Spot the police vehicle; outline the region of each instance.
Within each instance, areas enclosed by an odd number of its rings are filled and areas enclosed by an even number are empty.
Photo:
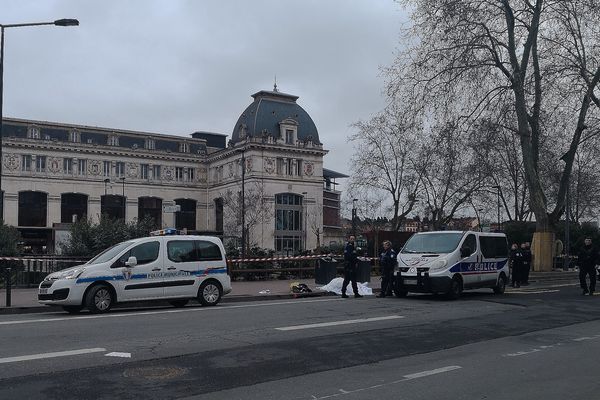
[[[464,289],[492,288],[496,294],[503,294],[507,283],[509,274],[508,257],[508,244],[505,234],[468,231],[439,231],[416,233],[408,240],[398,255],[397,260],[398,264],[394,272],[394,291],[397,297],[404,297],[410,292],[445,294],[452,299],[458,298]]]
[[[68,313],[76,313],[86,307],[93,313],[103,313],[109,311],[114,304],[133,301],[168,300],[174,307],[184,307],[190,299],[196,299],[204,306],[215,306],[223,295],[231,292],[231,282],[228,273],[223,244],[219,238],[208,236],[180,235],[176,229],[166,229],[152,232],[151,236],[126,241],[112,246],[82,265],[49,274],[39,286],[38,300],[41,304],[62,306]]]

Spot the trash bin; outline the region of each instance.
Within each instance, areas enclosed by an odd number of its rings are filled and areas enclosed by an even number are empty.
[[[359,259],[358,264],[356,276],[357,282],[363,283],[368,282],[370,282],[371,276],[371,264],[369,260],[365,260]]]
[[[315,268],[315,284],[327,284],[337,276],[337,267],[338,263],[335,259],[331,258],[322,258],[317,261]]]

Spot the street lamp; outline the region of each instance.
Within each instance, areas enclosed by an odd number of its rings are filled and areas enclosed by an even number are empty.
[[[126,220],[126,210],[125,191],[125,178],[124,176],[120,178],[122,181],[122,195],[123,213],[123,217],[124,223]]]
[[[304,245],[304,249],[306,252],[307,248],[307,214],[308,216],[307,210],[307,206],[306,202],[307,192],[302,192],[302,196],[303,196],[302,200],[303,208],[303,216],[302,216],[304,224],[303,223],[304,228],[303,237]]]
[[[500,224],[500,187],[499,185],[496,185],[491,187],[497,189],[497,230],[500,231],[501,231]]]
[[[356,201],[357,203],[358,199],[353,199],[352,202],[352,234],[356,239],[356,218],[357,214],[356,207]]]
[[[241,254],[241,258],[245,260],[246,248],[246,238],[245,215],[245,172],[246,168],[245,161],[245,149],[238,149],[235,151],[241,153],[241,225],[242,229],[241,238],[242,243]]]
[[[104,185],[105,193],[105,197],[107,194],[107,184],[110,183],[110,179],[109,178],[105,178],[107,179],[104,179]]]
[[[3,127],[3,76],[4,54],[4,38],[5,34],[4,32],[5,28],[23,27],[32,26],[50,25],[63,26],[78,26],[80,22],[76,19],[61,19],[51,22],[25,23],[15,24],[0,24],[0,36],[1,34],[0,43],[0,215],[3,219],[3,206],[2,177],[2,149]]]
[[[565,216],[565,255],[563,267],[563,270],[567,271],[570,265],[570,218],[569,214],[570,208],[570,180],[567,176],[566,193]],[[567,163],[567,158],[570,152],[568,152],[561,156],[560,160],[561,160]]]

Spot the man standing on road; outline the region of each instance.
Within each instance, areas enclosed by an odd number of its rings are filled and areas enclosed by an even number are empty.
[[[579,252],[578,257],[579,274],[580,284],[582,290],[582,294],[585,295],[589,293],[589,295],[593,295],[595,290],[596,282],[596,270],[595,268],[598,258],[596,251],[592,246],[592,241],[589,237],[584,240],[584,245]],[[590,280],[589,291],[586,279],[586,275],[589,275]]]
[[[355,297],[359,298],[363,296],[359,294],[356,279],[357,266],[358,262],[358,258],[355,247],[355,236],[351,235],[344,249],[344,258],[345,262],[344,271],[344,278],[342,286],[342,298],[346,298],[350,297],[346,295],[346,290],[349,282],[351,281]]]
[[[392,249],[391,242],[387,240],[383,242],[383,251],[380,255],[380,259],[381,277],[382,280],[381,285],[381,293],[377,296],[382,298],[388,295],[392,295],[392,291],[393,273],[396,263],[396,252]]]

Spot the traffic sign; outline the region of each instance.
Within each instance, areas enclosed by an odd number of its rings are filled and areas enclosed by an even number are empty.
[[[181,206],[179,205],[163,205],[163,212],[168,213],[172,213],[181,211]]]

